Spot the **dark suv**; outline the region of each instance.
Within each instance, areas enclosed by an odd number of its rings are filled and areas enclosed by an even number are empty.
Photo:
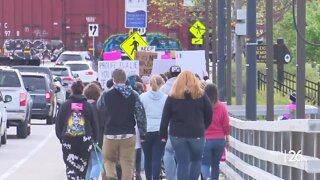
[[[49,86],[50,82],[50,81],[47,75],[38,73],[27,73],[23,72],[25,73],[21,73],[24,84],[26,88],[29,92],[33,101],[32,114],[31,118],[40,119],[46,119],[47,124],[53,124],[55,116],[56,116],[57,108],[55,103],[53,100],[55,91],[54,93]]]

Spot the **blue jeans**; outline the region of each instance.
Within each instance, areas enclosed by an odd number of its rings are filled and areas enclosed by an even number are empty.
[[[177,176],[178,180],[198,180],[201,170],[201,164],[205,141],[203,137],[199,138],[187,138],[173,137],[171,136],[170,138],[174,149],[177,161]]]
[[[165,142],[161,142],[158,130],[157,132],[148,132],[145,138],[145,140],[142,144],[143,152],[144,150],[145,160],[145,165],[144,163],[146,179],[149,180],[159,180],[160,178],[161,165],[161,161],[164,151],[165,146]]]
[[[177,180],[177,165],[175,159],[175,153],[171,143],[171,141],[169,137],[166,143],[164,157],[163,159],[164,163],[166,178],[168,180]]]
[[[222,154],[223,154],[225,146],[225,140],[223,139],[210,139],[206,140],[204,152],[203,157],[202,165],[201,169],[204,179],[206,179],[210,177],[210,166],[211,168],[211,180],[218,180],[219,178],[219,166]]]

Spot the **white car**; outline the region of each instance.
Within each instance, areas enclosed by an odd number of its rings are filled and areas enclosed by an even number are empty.
[[[31,111],[33,104],[32,98],[26,89],[19,70],[8,67],[0,66],[0,89],[2,93],[5,97],[8,95],[12,97],[11,101],[6,104],[8,124],[10,126],[17,126],[17,138],[26,138],[30,134],[31,130],[30,120],[31,118]]]
[[[87,51],[66,51],[61,54],[60,55],[55,63],[57,65],[62,65],[67,62],[72,61],[87,61],[94,62],[94,59],[91,53]]]
[[[59,83],[58,84],[61,84],[63,88],[66,93],[66,98],[68,98],[70,94],[71,90],[71,85],[75,82],[77,77],[74,75],[73,75],[71,70],[70,67],[66,66],[50,66],[48,67],[52,73],[54,77],[55,83],[57,85],[57,81],[61,82]],[[59,100],[59,97],[58,98]]]
[[[77,74],[79,79],[81,79],[84,84],[87,84],[93,81],[96,81],[98,77],[98,74],[93,68],[92,62],[84,61],[75,61],[71,62],[66,62],[65,65],[66,66],[70,67],[71,70],[74,75],[76,75]]]
[[[1,90],[0,93],[0,146],[7,143],[7,113],[6,109],[5,104],[6,103],[10,102],[12,99],[12,97],[8,95],[7,94],[4,98],[2,95]]]

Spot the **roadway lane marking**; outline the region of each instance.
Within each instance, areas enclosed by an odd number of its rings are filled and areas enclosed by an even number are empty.
[[[24,158],[19,161],[15,164],[8,170],[3,174],[0,176],[0,180],[4,180],[15,173],[20,167],[34,156],[37,152],[41,150],[46,143],[54,136],[54,130],[52,130],[48,136],[33,150]]]

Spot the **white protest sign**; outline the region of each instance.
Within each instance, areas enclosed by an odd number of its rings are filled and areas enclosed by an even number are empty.
[[[172,65],[176,65],[176,60],[168,60],[158,59],[154,59],[153,62],[152,74],[164,74],[164,73],[169,71],[169,69]]]
[[[197,73],[201,78],[203,77],[203,73],[206,69],[205,52],[201,50],[202,51],[176,51],[176,59],[171,60],[157,59],[153,60],[153,65],[152,74],[159,74],[164,73],[169,71],[169,69],[172,65],[176,65],[180,66],[182,70],[186,70],[186,69],[190,70],[194,73]]]
[[[103,87],[106,87],[107,81],[110,79],[112,79],[112,74],[115,69],[122,69],[126,72],[127,76],[132,75],[139,75],[139,61],[99,61],[98,66],[98,78]]]
[[[155,52],[156,48],[156,46],[139,46],[138,49],[138,51],[151,52]]]
[[[196,51],[176,51],[176,64],[180,66],[182,70],[188,69],[196,73],[202,78],[203,76],[203,72],[206,71],[206,66],[205,51],[203,50],[200,50]]]

